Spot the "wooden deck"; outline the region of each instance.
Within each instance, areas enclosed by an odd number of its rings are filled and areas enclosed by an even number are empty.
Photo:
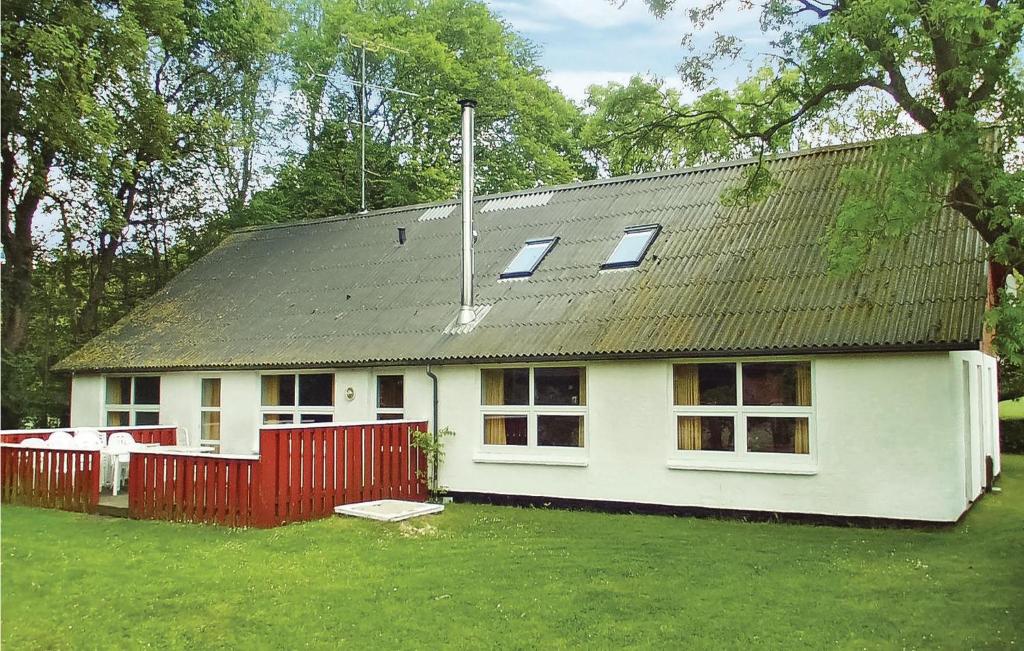
[[[127,490],[121,491],[117,496],[113,496],[108,489],[104,489],[100,494],[97,514],[115,517],[128,518],[128,497]]]

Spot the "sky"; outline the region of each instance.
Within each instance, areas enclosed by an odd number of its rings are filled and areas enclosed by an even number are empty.
[[[681,43],[684,34],[691,32],[696,46],[706,44],[717,30],[741,37],[754,45],[751,58],[757,62],[757,40],[762,40],[756,13],[728,11],[717,19],[711,28],[696,33],[687,15],[688,8],[703,2],[692,0],[681,0],[664,19],[656,19],[640,0],[613,1],[603,0],[485,0],[489,7],[517,31],[539,47],[541,64],[548,70],[547,79],[577,103],[584,99],[587,85],[612,81],[626,83],[633,74],[648,74],[663,78],[670,86],[682,86],[675,66],[688,53]],[[720,86],[727,88],[746,76],[750,61],[745,61],[716,73]]]

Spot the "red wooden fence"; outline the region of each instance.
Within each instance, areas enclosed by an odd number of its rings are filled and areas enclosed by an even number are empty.
[[[100,453],[96,451],[37,448],[3,444],[0,448],[0,497],[4,502],[76,511],[94,512],[98,506],[100,481]]]
[[[329,516],[336,505],[376,499],[426,500],[425,481],[418,474],[426,472],[426,455],[410,446],[410,431],[426,429],[426,422],[386,421],[349,425],[270,426],[260,430],[260,452],[259,459],[159,453],[132,453],[129,472],[129,512],[132,517],[246,526],[268,527]]]
[[[177,437],[177,428],[173,426],[157,426],[112,427],[95,428],[108,437],[112,432],[129,432],[137,443],[157,443],[161,445],[175,445]],[[17,444],[29,438],[39,438],[46,440],[56,429],[16,430],[0,430],[0,443],[11,444]],[[68,431],[73,431],[73,428],[64,428]]]
[[[253,475],[257,460],[219,456],[136,452],[131,454],[128,481],[129,513],[132,517],[176,521],[213,523],[231,526],[251,526],[255,525],[253,491]]]

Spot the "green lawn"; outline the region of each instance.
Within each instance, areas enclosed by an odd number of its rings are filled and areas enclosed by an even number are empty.
[[[1000,493],[987,495],[960,526],[936,530],[866,529],[456,505],[443,514],[401,525],[337,518],[265,531],[121,520],[7,506],[2,509],[2,645],[5,650],[44,648],[338,648],[550,648],[691,647],[1003,649],[1024,647],[1024,457],[1006,457]]]
[[[1024,397],[1011,400],[1004,400],[999,403],[999,418],[1002,420],[1019,420],[1024,419]]]

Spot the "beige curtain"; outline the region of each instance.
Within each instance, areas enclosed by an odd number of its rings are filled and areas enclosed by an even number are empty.
[[[702,437],[701,418],[698,416],[680,416],[678,419],[677,442],[678,449],[683,450],[702,450]]]
[[[699,390],[698,369],[696,365],[676,365],[674,368],[674,405],[699,405]]]
[[[220,379],[214,378],[202,379],[202,407],[221,407],[220,386]]]
[[[674,405],[690,406],[699,404],[699,382],[698,367],[694,365],[675,365],[674,370]],[[677,447],[681,450],[702,450],[702,430],[700,417],[694,416],[680,416],[677,420]]]
[[[582,366],[579,370],[579,405],[587,405],[586,386],[586,368]]]
[[[504,401],[504,373],[502,369],[486,369],[482,372],[483,386],[483,401],[485,405],[502,405]],[[503,445],[507,444],[505,421],[502,416],[485,416],[485,444],[494,445]]]
[[[280,391],[281,375],[266,375],[262,377],[262,405],[267,406],[278,406],[280,403]]]
[[[796,367],[796,403],[801,406],[811,406],[811,389],[810,368],[809,364],[801,364]],[[795,425],[794,452],[798,454],[809,454],[809,429],[808,420],[804,418],[798,418]]]

